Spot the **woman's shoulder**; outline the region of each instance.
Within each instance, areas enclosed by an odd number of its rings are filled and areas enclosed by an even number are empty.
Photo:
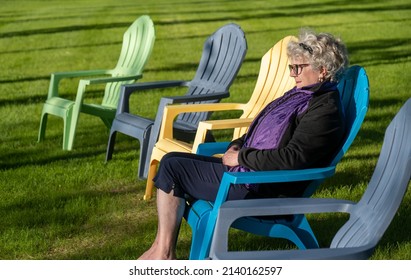
[[[340,96],[340,94],[337,88],[335,86],[335,88],[324,91],[320,91],[315,93],[309,105],[309,109],[308,110],[312,112],[317,110],[319,109],[325,112],[331,113],[335,113],[339,111],[343,111],[343,108]]]
[[[340,101],[340,95],[338,90],[336,89],[332,89],[327,91],[316,92],[313,96],[311,104],[322,104],[339,105]]]

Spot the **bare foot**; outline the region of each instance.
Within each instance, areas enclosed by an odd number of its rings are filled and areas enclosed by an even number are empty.
[[[155,244],[153,244],[151,248],[142,254],[138,259],[139,260],[175,260],[177,259],[175,253],[169,253],[163,252],[160,250],[159,250],[157,245]]]

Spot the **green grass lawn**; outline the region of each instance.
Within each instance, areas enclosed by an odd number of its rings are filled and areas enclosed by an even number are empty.
[[[297,35],[301,27],[309,27],[341,36],[348,47],[351,63],[365,67],[370,81],[370,108],[360,132],[353,145],[338,167],[338,174],[323,185],[314,196],[321,197],[332,197],[356,200],[360,198],[374,169],[386,127],[400,107],[411,95],[407,85],[410,79],[411,61],[411,4],[408,0],[376,1],[321,1],[315,0],[293,1],[268,1],[122,0],[49,1],[7,0],[0,4],[0,253],[0,259],[134,259],[149,247],[154,237],[157,225],[155,203],[142,201],[146,181],[137,180],[138,154],[138,141],[118,134],[113,160],[104,164],[108,133],[101,120],[81,114],[73,151],[69,152],[61,150],[63,125],[61,119],[49,117],[46,139],[43,143],[36,143],[42,105],[46,97],[51,72],[94,69],[110,69],[115,66],[120,50],[123,32],[140,15],[147,14],[153,19],[156,30],[156,42],[142,81],[181,79],[190,80],[194,75],[205,39],[219,27],[230,22],[238,23],[245,32],[248,43],[248,52],[244,63],[231,89],[231,96],[223,102],[246,102],[254,88],[261,56],[285,35]],[[411,193],[408,191],[398,212],[375,252],[373,259],[411,259]],[[321,245],[328,245],[333,234],[344,221],[344,216],[321,215],[309,217]],[[154,118],[159,97],[177,92],[162,91],[143,94],[132,98],[132,112]],[[278,248],[291,247],[288,243],[257,238],[233,231],[233,241],[230,246],[236,248]],[[191,230],[183,223],[178,245],[179,258],[187,258],[189,253]],[[65,98],[74,98],[77,84],[64,82],[60,91]],[[91,88],[90,99],[99,100],[99,87]],[[221,118],[227,115],[215,114],[213,118]]]

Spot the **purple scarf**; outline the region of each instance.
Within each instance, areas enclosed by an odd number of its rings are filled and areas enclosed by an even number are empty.
[[[257,116],[252,123],[246,135],[243,147],[250,147],[258,149],[273,149],[277,148],[287,128],[292,120],[306,110],[309,102],[313,96],[313,91],[301,89],[295,87],[287,92],[281,97],[268,104]],[[230,172],[247,172],[252,170],[242,166],[230,167]]]

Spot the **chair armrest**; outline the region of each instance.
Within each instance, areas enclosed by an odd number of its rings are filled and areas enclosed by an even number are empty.
[[[164,88],[177,87],[188,86],[189,82],[181,80],[174,80],[172,81],[168,81],[148,82],[140,83],[123,85],[121,88],[118,106],[116,114],[120,114],[125,112],[129,113],[129,101],[131,94],[140,91],[152,89],[160,89]]]
[[[220,92],[212,93],[204,95],[176,96],[170,97],[162,97],[159,104],[153,126],[151,130],[149,144],[148,148],[150,152],[156,143],[159,139],[160,131],[164,121],[163,115],[164,115],[165,108],[169,105],[177,103],[194,102],[206,101],[220,99],[230,96],[228,91],[223,91],[225,92]],[[167,126],[170,126],[172,134],[173,128],[174,117],[173,119],[167,119]],[[208,103],[211,104],[217,104],[215,103]],[[200,104],[193,104],[196,105],[202,105]],[[149,160],[148,156],[146,160]]]
[[[233,218],[233,221],[241,217],[260,216],[292,215],[300,214],[329,213],[337,212],[342,213],[350,213],[351,207],[356,203],[352,201],[328,198],[269,198],[265,199],[253,199],[225,201],[219,209],[219,217],[226,219],[228,217]]]
[[[232,128],[249,127],[253,120],[253,118],[239,118],[235,119],[231,119],[213,120],[204,121],[200,122],[196,134],[195,139],[193,144],[192,153],[198,153],[199,144],[201,146],[204,142],[208,131],[210,130],[227,129]],[[211,147],[204,147],[201,151],[205,151],[206,148],[208,152],[212,152]],[[222,150],[219,148],[215,154]],[[206,155],[214,155],[208,153]],[[213,142],[209,144],[214,144]]]
[[[330,166],[330,167],[295,170],[283,170],[267,171],[245,172],[225,172],[223,176],[215,202],[215,209],[218,209],[226,200],[231,184],[247,184],[270,183],[278,183],[324,179],[332,176],[335,172],[335,166]]]
[[[76,98],[76,105],[74,106],[80,106],[84,97],[84,95],[86,92],[86,86],[93,84],[106,83],[115,82],[126,81],[135,80],[142,77],[142,75],[138,74],[140,75],[123,76],[111,77],[106,78],[88,79],[81,79],[79,82]]]
[[[182,113],[197,112],[219,111],[238,110],[243,110],[245,105],[246,104],[234,103],[204,103],[202,104],[190,104],[172,105],[164,107],[164,112],[162,116],[162,123],[159,135],[159,138],[163,139],[164,138],[168,138],[173,139],[173,122],[176,116]]]
[[[229,97],[229,91],[223,91],[225,92],[220,92],[210,93],[202,95],[191,95],[187,96],[187,95],[182,96],[178,96],[164,97],[162,98],[167,100],[167,102],[162,102],[167,105],[168,105],[180,103],[188,103],[193,102],[206,101],[220,99]]]
[[[257,252],[248,252],[244,253],[234,252],[227,252],[228,238],[228,230],[235,220],[242,217],[260,216],[290,215],[316,213],[332,213],[336,212],[345,213],[349,213],[355,203],[347,200],[315,198],[278,198],[274,199],[254,199],[246,200],[226,201],[219,208],[210,249],[210,258],[245,258],[243,257],[267,259],[290,256],[286,258],[294,258],[298,257],[315,259],[320,258],[336,258],[340,254],[319,255],[318,249],[312,250],[314,253],[299,254],[295,255],[294,250],[262,252],[260,251],[257,253],[265,253],[261,256],[256,256]]]
[[[135,80],[141,79],[143,75],[141,74],[137,74],[139,75],[121,76],[114,77],[100,78],[84,80],[88,85],[93,84],[105,83],[116,82],[126,81]]]
[[[207,156],[212,156],[216,154],[220,154],[225,152],[227,149],[230,143],[231,142],[209,142],[207,143],[201,143],[198,147],[196,151],[196,154]]]
[[[227,172],[226,175],[231,177],[228,180],[233,184],[243,184],[248,183],[252,184],[257,183],[274,183],[295,181],[299,181],[314,180],[321,179],[329,177],[335,173],[335,166],[328,166],[330,167],[316,168],[303,169],[295,170],[281,170],[267,171],[245,172]]]
[[[226,119],[212,120],[202,121],[201,123],[204,128],[205,129],[210,130],[214,130],[225,129],[243,127],[247,127],[251,124],[254,119],[255,118],[238,118],[236,119]]]
[[[125,90],[127,93],[130,92],[141,90],[153,89],[166,88],[170,87],[187,86],[189,85],[189,81],[181,80],[168,80],[170,81],[165,81],[145,82],[136,84],[132,84],[124,85]]]
[[[57,72],[50,74],[53,76],[60,79],[65,78],[72,78],[89,76],[102,75],[110,75],[112,72],[112,70],[108,70],[101,69],[97,70],[87,70],[75,71],[61,72]]]
[[[52,73],[51,75],[49,89],[48,94],[48,98],[54,97],[58,96],[58,86],[61,79],[68,78],[84,77],[88,76],[105,75],[110,75],[112,71],[113,70],[85,70],[81,71],[59,72]]]

